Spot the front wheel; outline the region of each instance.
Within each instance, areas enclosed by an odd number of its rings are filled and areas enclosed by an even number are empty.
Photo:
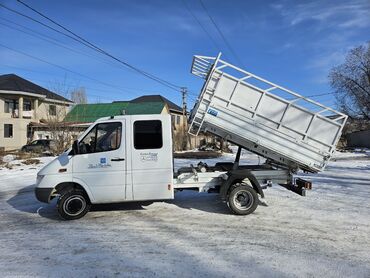
[[[89,210],[91,205],[87,196],[83,191],[74,189],[69,191],[60,196],[58,200],[57,205],[58,212],[61,217],[66,220],[72,220],[82,218]]]
[[[228,203],[229,207],[234,214],[241,215],[247,215],[253,213],[256,209],[258,205],[258,197],[256,191],[252,188],[248,186],[242,185],[233,189],[230,193],[228,199]]]

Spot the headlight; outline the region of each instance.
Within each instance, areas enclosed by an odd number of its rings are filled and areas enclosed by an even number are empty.
[[[37,175],[36,184],[37,185],[40,183],[44,176],[45,175]]]

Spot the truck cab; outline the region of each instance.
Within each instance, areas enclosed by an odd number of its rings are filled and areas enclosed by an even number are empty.
[[[118,116],[99,119],[93,124],[74,142],[72,147],[43,168],[38,172],[35,194],[39,201],[49,203],[54,197],[59,196],[57,207],[60,215],[66,219],[74,219],[79,218],[86,214],[91,204],[96,204],[133,201],[173,199],[174,195],[173,182],[173,165],[171,120],[169,115],[134,115],[130,116]]]

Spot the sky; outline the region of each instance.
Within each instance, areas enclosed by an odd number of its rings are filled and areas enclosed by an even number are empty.
[[[192,106],[204,81],[196,76],[191,75],[190,70],[193,55],[215,56],[222,51],[222,59],[253,73],[305,96],[327,94],[312,98],[329,106],[336,107],[331,91],[327,76],[331,68],[344,62],[346,53],[352,48],[370,41],[370,0],[336,1],[295,1],[291,0],[275,1],[161,0],[146,1],[110,0],[49,1],[23,0],[27,4],[118,58],[138,68],[180,87],[188,87],[188,107]],[[48,89],[64,92],[83,86],[91,103],[130,99],[147,94],[160,94],[180,105],[182,96],[178,89],[171,89],[129,69],[113,60],[67,37],[0,6],[0,74],[14,73]],[[15,0],[0,0],[0,4],[61,30]]]

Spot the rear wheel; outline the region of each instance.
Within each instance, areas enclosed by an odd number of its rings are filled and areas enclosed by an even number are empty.
[[[61,217],[66,220],[72,220],[82,218],[89,210],[91,205],[86,193],[81,190],[72,189],[72,190],[66,192],[58,198],[57,206],[58,212]]]
[[[254,212],[258,205],[258,198],[257,194],[255,190],[249,186],[243,185],[242,185],[235,187],[230,193],[228,199],[228,203],[229,207],[234,214],[241,215],[246,215],[250,214]]]

